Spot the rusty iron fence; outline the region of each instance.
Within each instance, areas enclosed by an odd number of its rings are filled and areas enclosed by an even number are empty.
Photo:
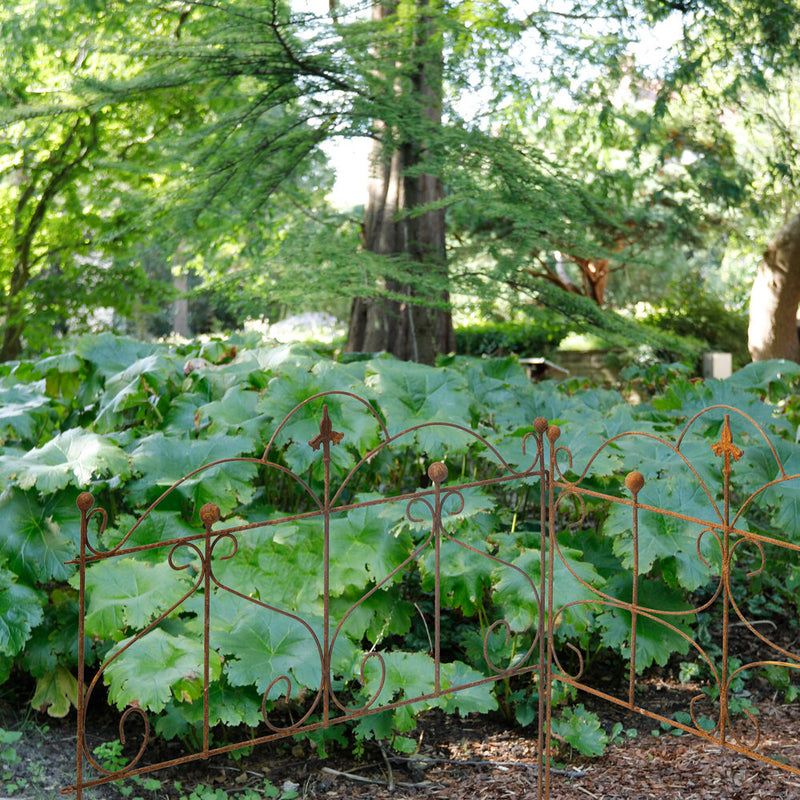
[[[749,620],[732,583],[732,565],[740,548],[753,547],[760,561],[749,576],[769,568],[769,552],[798,553],[800,545],[746,521],[755,498],[799,476],[786,471],[774,445],[753,419],[732,407],[708,407],[689,420],[676,442],[668,441],[651,432],[625,431],[603,443],[582,467],[573,463],[573,454],[560,443],[561,429],[538,417],[519,445],[519,458],[510,459],[472,430],[450,423],[428,423],[392,436],[369,402],[346,392],[328,392],[301,403],[279,426],[262,457],[226,459],[203,466],[166,491],[110,550],[102,546],[108,515],[88,492],[77,498],[81,514],[80,555],[74,560],[79,572],[79,649],[76,784],[62,790],[81,799],[86,788],[310,731],[508,679],[530,681],[538,690],[535,729],[537,748],[538,798],[549,797],[551,786],[553,696],[556,684],[563,684],[617,706],[798,775],[800,768],[762,741],[758,717],[732,700],[732,684],[747,670],[766,667],[799,669],[800,656],[767,636],[762,620]],[[154,762],[145,758],[154,737],[148,713],[134,702],[120,714],[119,730],[122,741],[131,716],[139,720],[143,730],[137,752],[123,768],[110,769],[99,762],[87,743],[90,705],[109,667],[131,646],[185,607],[195,597],[202,621],[202,737],[196,752]],[[216,595],[234,596],[257,612],[281,615],[312,641],[318,658],[319,689],[299,700],[298,718],[278,722],[269,715],[276,692],[293,703],[291,671],[284,665],[263,677],[262,729],[241,741],[214,744],[209,719],[213,643],[210,632]],[[364,702],[355,700],[333,667],[333,653],[347,620],[376,593],[424,557],[433,559],[433,600],[429,629],[430,691],[412,696],[381,697],[386,668],[378,641],[363,655],[361,675],[369,661],[378,671],[378,684]],[[493,570],[508,571],[537,612],[530,646],[506,665],[496,664],[490,652],[489,637],[511,633],[507,620],[486,621],[480,677],[461,683],[445,676],[447,641],[443,627],[442,564],[456,552],[491,561]],[[189,590],[90,674],[84,657],[88,567],[160,549],[174,571],[186,570],[186,561],[175,556],[180,548],[190,548],[198,565]],[[128,541],[135,529],[185,481],[239,462],[259,465],[270,487],[269,473],[280,474],[299,485],[311,508],[291,515],[228,525],[213,502],[201,506],[197,533],[167,541],[132,545]],[[218,576],[218,560],[236,559],[238,542],[258,531],[299,520],[316,520],[321,541],[322,611],[320,627],[293,610],[269,603],[269,587],[231,586]],[[331,520],[356,508],[377,516],[388,503],[403,503],[409,524],[426,529],[408,557],[379,578],[346,608],[331,605],[331,566],[349,554],[336,552],[331,539]],[[390,497],[371,495],[364,501],[350,491],[360,469],[388,447],[425,429],[427,435],[466,437],[491,454],[497,473],[478,481],[450,481],[451,465],[437,460],[427,466],[428,488]],[[538,574],[529,574],[515,565],[464,542],[452,530],[452,522],[463,512],[465,495],[474,488],[523,488],[538,495],[538,520]],[[653,606],[640,596],[646,555],[640,552],[643,527],[667,519],[680,520],[696,543],[696,558],[712,576],[712,592],[694,606],[676,609]],[[637,633],[645,623],[683,639],[710,676],[711,692],[691,691],[682,713],[668,714],[641,701],[637,663]],[[561,550],[559,532],[586,524],[600,503],[627,515],[633,551],[628,595],[618,596],[585,580]],[[569,628],[570,610],[582,605],[594,614],[610,609],[627,622],[624,637],[630,664],[624,687],[614,687],[584,673],[584,656]],[[316,435],[307,443],[288,446],[311,447],[322,466],[321,492],[274,457],[276,437],[303,406],[325,400]],[[382,444],[361,456],[339,484],[332,479],[332,451],[343,442],[327,407],[336,398],[338,414],[371,414],[382,431]],[[643,487],[675,467],[687,470],[708,507],[705,517],[642,502]],[[774,461],[776,478],[765,485],[733,493],[733,469],[744,453],[730,420],[753,431],[748,441]],[[630,436],[651,443],[653,452],[646,464],[625,464],[622,493],[609,491],[592,479],[592,465],[611,449],[618,457]],[[700,446],[713,449],[719,468],[698,470],[685,450],[689,436],[698,430],[716,430],[716,440],[700,437]],[[703,646],[682,622],[701,613],[714,621],[715,647]],[[556,604],[554,582],[567,578],[583,586],[590,595],[561,608]],[[731,651],[733,630],[757,643],[760,653],[745,663]]]

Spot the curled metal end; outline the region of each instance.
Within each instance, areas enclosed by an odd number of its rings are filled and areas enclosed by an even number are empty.
[[[94,498],[92,494],[88,492],[81,492],[76,501],[78,507],[81,512],[86,513],[91,509],[94,504]]]
[[[199,514],[201,521],[206,525],[212,525],[220,519],[221,515],[219,506],[213,503],[206,503],[200,509]]]
[[[441,484],[448,478],[448,471],[444,462],[434,462],[429,467],[427,471],[428,476],[434,484]]]
[[[645,482],[643,475],[637,471],[632,471],[625,477],[625,484],[628,489],[635,498],[643,487]]]

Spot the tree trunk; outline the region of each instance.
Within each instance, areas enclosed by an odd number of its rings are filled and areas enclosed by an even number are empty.
[[[769,244],[758,270],[751,293],[748,338],[748,347],[754,361],[781,358],[800,362],[800,341],[798,337],[797,313],[800,302],[800,215],[796,215],[782,228]]]
[[[179,272],[173,276],[173,286],[178,295],[176,299],[173,303],[172,314],[172,326],[173,332],[182,337],[188,339],[191,335],[189,320],[189,303],[187,295],[188,289],[188,274],[182,267]]]
[[[377,135],[372,148],[367,204],[364,217],[363,245],[369,251],[383,255],[405,255],[423,271],[438,270],[446,282],[445,215],[444,209],[434,209],[418,215],[409,215],[407,211],[442,200],[444,196],[443,186],[437,178],[429,175],[408,175],[407,170],[421,164],[425,153],[424,144],[417,137],[395,133],[401,145],[387,154],[385,143],[385,124],[377,120],[375,126]],[[436,355],[455,349],[451,313],[416,303],[415,298],[424,301],[447,301],[447,291],[442,291],[437,298],[420,296],[415,288],[387,277],[383,282],[386,292],[408,296],[408,302],[379,297],[357,298],[352,303],[346,352],[386,351],[401,359],[433,365]],[[411,91],[422,117],[437,126],[441,121],[441,66],[426,59],[420,59],[409,86],[398,86],[396,91]],[[396,5],[377,2],[373,7],[373,19],[383,19],[394,13]],[[427,44],[429,32],[424,30],[424,16],[418,20],[420,45]],[[415,0],[418,9],[424,9],[428,0]]]

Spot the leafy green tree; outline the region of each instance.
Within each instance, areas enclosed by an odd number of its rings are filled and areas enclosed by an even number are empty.
[[[709,196],[728,199],[730,208],[737,210],[718,226],[730,249],[743,255],[734,261],[734,269],[751,277],[762,252],[764,257],[755,276],[750,301],[749,351],[755,360],[783,357],[800,360],[796,321],[800,274],[800,228],[795,217],[800,161],[800,130],[796,125],[797,90],[800,5],[792,0],[719,2],[715,0],[702,0],[679,6],[684,35],[676,47],[676,56],[658,100],[658,109],[666,109],[689,100],[708,128],[715,129],[741,170],[739,178],[722,169],[722,159],[707,165]],[[669,4],[652,3],[648,8],[656,19],[667,16]],[[724,148],[716,147],[715,152],[724,158]]]
[[[749,157],[722,111],[769,97],[777,80],[790,87],[791,33],[781,36],[746,3],[697,2],[685,8],[642,0],[584,0],[567,9],[491,2],[339,2],[314,10],[278,0],[257,4],[241,0],[192,1],[175,8],[145,0],[90,16],[81,2],[69,5],[69,30],[26,29],[25,37],[52,61],[58,51],[82,66],[77,72],[63,63],[48,79],[70,91],[58,97],[56,122],[96,119],[103,135],[88,160],[94,196],[98,184],[124,198],[125,218],[116,235],[91,238],[100,252],[113,240],[129,251],[143,243],[155,245],[175,272],[193,270],[247,315],[284,304],[353,297],[349,343],[350,350],[392,350],[402,357],[428,361],[451,346],[448,293],[476,293],[484,302],[509,291],[568,310],[572,305],[544,283],[615,306],[660,294],[666,273],[704,259],[707,274],[719,265],[718,252],[734,239],[747,241],[740,219],[768,206],[769,186],[753,192],[762,159],[772,160],[775,175],[792,163],[790,139],[777,137],[783,148]],[[324,197],[331,180],[319,148],[327,139],[365,137],[373,139],[371,198],[360,226],[326,208]],[[681,17],[686,34],[661,65],[637,64],[631,43],[666,17]],[[29,5],[19,0],[10,7],[25,19]],[[752,29],[752,40],[738,41],[735,31]],[[763,125],[767,114],[738,116]]]
[[[137,211],[148,193],[153,157],[143,158],[142,143],[152,137],[155,119],[146,103],[134,108],[92,105],[81,80],[93,72],[96,55],[89,53],[89,19],[75,8],[61,9],[56,3],[5,3],[0,13],[2,76],[0,83],[0,118],[4,122],[0,139],[0,207],[8,223],[0,231],[0,315],[3,325],[0,360],[18,359],[24,345],[41,350],[55,333],[85,330],[98,307],[130,314],[147,292],[152,300],[160,296],[143,271],[125,251],[136,241]]]
[[[355,302],[350,349],[396,349],[401,356],[430,362],[436,352],[452,348],[452,335],[446,306],[449,281],[445,255],[445,182],[452,166],[484,144],[486,120],[459,105],[464,92],[483,92],[501,102],[513,92],[522,97],[535,83],[522,59],[522,51],[551,41],[553,63],[576,51],[586,19],[608,25],[625,17],[619,4],[587,3],[576,19],[544,8],[524,16],[514,4],[407,2],[376,4],[370,20],[362,3],[339,3],[328,13],[301,13],[279,0],[256,6],[243,2],[190,3],[173,13],[145,0],[125,9],[126,24],[109,9],[92,41],[99,65],[84,83],[84,108],[136,108],[145,101],[162,116],[152,143],[162,153],[160,187],[147,211],[161,232],[175,233],[192,252],[225,253],[247,283],[247,260],[238,258],[255,229],[262,228],[264,213],[281,218],[282,197],[304,206],[319,201],[314,182],[319,146],[327,137],[369,135],[377,141],[374,162],[376,180],[364,224],[364,249],[360,254],[350,241],[351,273],[333,278],[341,296],[383,296],[383,302]],[[289,269],[277,289],[291,294],[306,273]],[[98,54],[110,54],[117,69],[101,68]]]

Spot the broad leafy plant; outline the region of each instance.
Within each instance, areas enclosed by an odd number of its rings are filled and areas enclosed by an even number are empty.
[[[721,429],[714,420],[681,447],[697,474],[657,440],[675,438],[696,412],[719,403],[740,408],[771,436],[787,470],[800,471],[800,448],[795,444],[796,407],[791,398],[800,367],[780,362],[750,365],[728,380],[694,384],[675,369],[647,401],[633,405],[617,392],[529,381],[515,359],[452,358],[434,369],[382,357],[342,364],[322,358],[307,345],[268,345],[247,337],[179,347],[143,343],[106,334],[79,339],[70,353],[3,366],[0,375],[0,519],[0,684],[18,670],[36,679],[34,707],[60,717],[76,701],[76,573],[79,521],[75,497],[88,489],[110,516],[101,545],[111,549],[166,489],[190,475],[137,526],[126,545],[151,545],[199,532],[199,508],[209,500],[218,504],[227,525],[296,515],[294,520],[241,535],[235,559],[221,546],[213,567],[220,583],[262,603],[259,607],[218,589],[211,599],[217,610],[210,632],[211,724],[257,726],[265,691],[267,712],[297,717],[321,684],[316,647],[302,626],[268,608],[286,608],[320,631],[324,616],[319,526],[307,518],[323,480],[322,461],[307,444],[318,433],[323,401],[343,441],[331,451],[333,484],[341,504],[412,492],[424,484],[431,461],[445,460],[453,483],[488,478],[531,465],[533,420],[543,416],[561,429],[558,467],[564,480],[624,496],[624,475],[633,468],[665,480],[646,481],[638,501],[707,518],[710,500],[698,486],[697,477],[719,478],[719,462],[711,447]],[[639,603],[669,615],[670,629],[657,614],[639,620],[635,662],[638,672],[688,653],[698,599],[712,585],[720,551],[690,523],[644,511],[635,553],[627,508],[587,502],[559,505],[554,606],[561,609],[555,636],[599,660],[630,660],[629,613],[597,597],[630,598],[635,558],[639,574]],[[431,692],[430,620],[434,565],[430,547],[417,554],[429,530],[399,501],[371,511],[356,509],[337,514],[331,526],[330,616],[338,630],[331,667],[341,696],[355,706],[378,694],[381,703]],[[157,731],[165,737],[193,738],[202,720],[202,596],[189,594],[198,571],[191,548],[176,550],[171,567],[166,546],[87,568],[86,648],[89,658],[112,659],[104,673],[110,702],[120,708],[133,704],[155,715]],[[529,589],[542,577],[539,485],[531,479],[463,491],[463,506],[452,500],[441,562],[445,687],[482,678],[493,665],[514,664],[533,648],[539,607]],[[487,685],[365,718],[353,729],[357,739],[390,738],[398,749],[410,750],[415,714],[430,705],[464,713],[498,708],[523,725],[535,720],[539,687],[536,679]],[[788,485],[758,494],[750,504],[758,524],[796,538],[800,488]],[[739,424],[734,433],[748,444],[737,490],[743,498],[777,476],[775,460],[753,429]],[[598,753],[608,740],[590,713],[580,705],[556,718],[552,730],[579,751]],[[783,559],[781,576],[741,571],[742,584],[796,604],[797,566]],[[290,675],[294,684],[288,709],[280,685],[270,687],[269,673]],[[307,402],[315,394],[334,391],[356,394],[361,401],[339,394]],[[394,443],[362,460],[388,436]],[[380,650],[385,674],[369,653]],[[393,437],[420,423],[413,436]],[[223,458],[234,461],[194,472]],[[275,469],[258,460],[266,452]]]

